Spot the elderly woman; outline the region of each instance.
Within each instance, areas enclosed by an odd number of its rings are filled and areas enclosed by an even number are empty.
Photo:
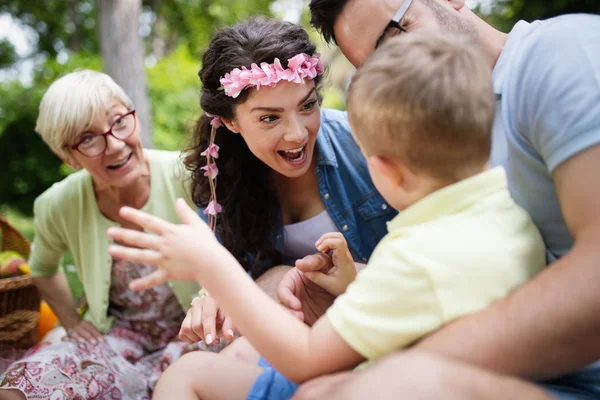
[[[77,171],[44,192],[34,203],[35,238],[30,260],[32,274],[43,299],[48,302],[67,332],[67,336],[58,343],[41,345],[31,350],[25,358],[13,364],[0,380],[0,387],[18,389],[32,399],[67,399],[82,398],[140,399],[149,397],[156,381],[163,370],[184,353],[199,347],[174,340],[193,296],[199,289],[195,283],[171,282],[139,293],[128,290],[129,281],[153,272],[155,266],[112,259],[107,250],[112,241],[104,234],[110,226],[120,226],[142,230],[119,217],[118,210],[123,206],[134,207],[173,222],[178,221],[174,206],[175,200],[181,196],[192,206],[192,201],[184,188],[187,175],[180,161],[178,153],[143,149],[140,139],[141,127],[131,100],[111,78],[99,72],[85,70],[68,74],[52,84],[41,101],[36,130],[55,153]],[[76,310],[65,277],[58,272],[61,258],[66,251],[72,251],[79,277],[83,285],[89,308],[83,319]]]

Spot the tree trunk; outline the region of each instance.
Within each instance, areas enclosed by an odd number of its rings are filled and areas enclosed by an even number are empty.
[[[147,88],[147,79],[144,64],[144,54],[143,41],[139,33],[139,19],[142,4],[141,0],[98,0],[100,46],[104,69],[125,91],[130,97],[134,104],[141,126],[141,136],[144,147],[152,148],[152,123]]]

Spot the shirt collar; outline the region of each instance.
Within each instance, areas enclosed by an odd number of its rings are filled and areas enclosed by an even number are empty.
[[[508,73],[508,67],[513,56],[522,42],[523,37],[527,34],[531,25],[530,23],[523,21],[518,21],[510,32],[507,40],[494,67],[492,74],[493,85],[494,93],[497,95],[502,95],[502,90],[506,74]]]
[[[428,195],[399,213],[395,218],[388,222],[388,231],[390,232],[403,227],[425,223],[443,216],[454,214],[470,207],[474,204],[480,201],[489,195],[507,188],[507,181],[505,172],[502,167],[496,167],[436,191]]]

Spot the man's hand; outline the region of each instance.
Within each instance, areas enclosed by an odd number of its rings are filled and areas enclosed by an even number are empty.
[[[289,309],[300,319],[310,326],[320,318],[331,305],[336,297],[307,278],[302,271],[297,268],[293,268],[286,273],[280,283],[277,294],[278,298],[282,305]],[[314,271],[328,271],[333,266],[330,257],[320,253],[311,256],[305,257],[306,262],[310,264]]]

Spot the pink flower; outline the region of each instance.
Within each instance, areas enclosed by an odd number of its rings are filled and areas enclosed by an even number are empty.
[[[268,86],[272,87],[282,80],[295,83],[304,83],[304,79],[312,79],[324,72],[323,64],[319,60],[320,55],[317,53],[312,57],[303,53],[301,53],[289,59],[288,60],[288,68],[283,68],[279,59],[275,58],[273,64],[269,64],[264,62],[259,65],[252,63],[249,69],[244,66],[237,68],[226,74],[219,80],[222,86],[226,95],[235,98],[246,88],[254,86],[258,90],[262,86]]]
[[[219,117],[209,113],[205,113],[206,116],[213,119],[210,122],[211,126],[218,128],[222,126],[223,126],[222,120]]]
[[[205,170],[204,176],[208,176],[211,179],[215,179],[218,174],[218,169],[215,163],[212,163],[205,166],[201,167],[201,169]]]
[[[219,146],[213,143],[205,150],[205,151],[201,153],[201,157],[202,156],[208,157],[209,154],[212,158],[217,159],[219,156],[218,152],[219,150]]]
[[[210,201],[208,205],[204,211],[203,210],[204,214],[216,215],[221,212],[222,212],[222,208],[220,204],[213,200],[211,201]]]

